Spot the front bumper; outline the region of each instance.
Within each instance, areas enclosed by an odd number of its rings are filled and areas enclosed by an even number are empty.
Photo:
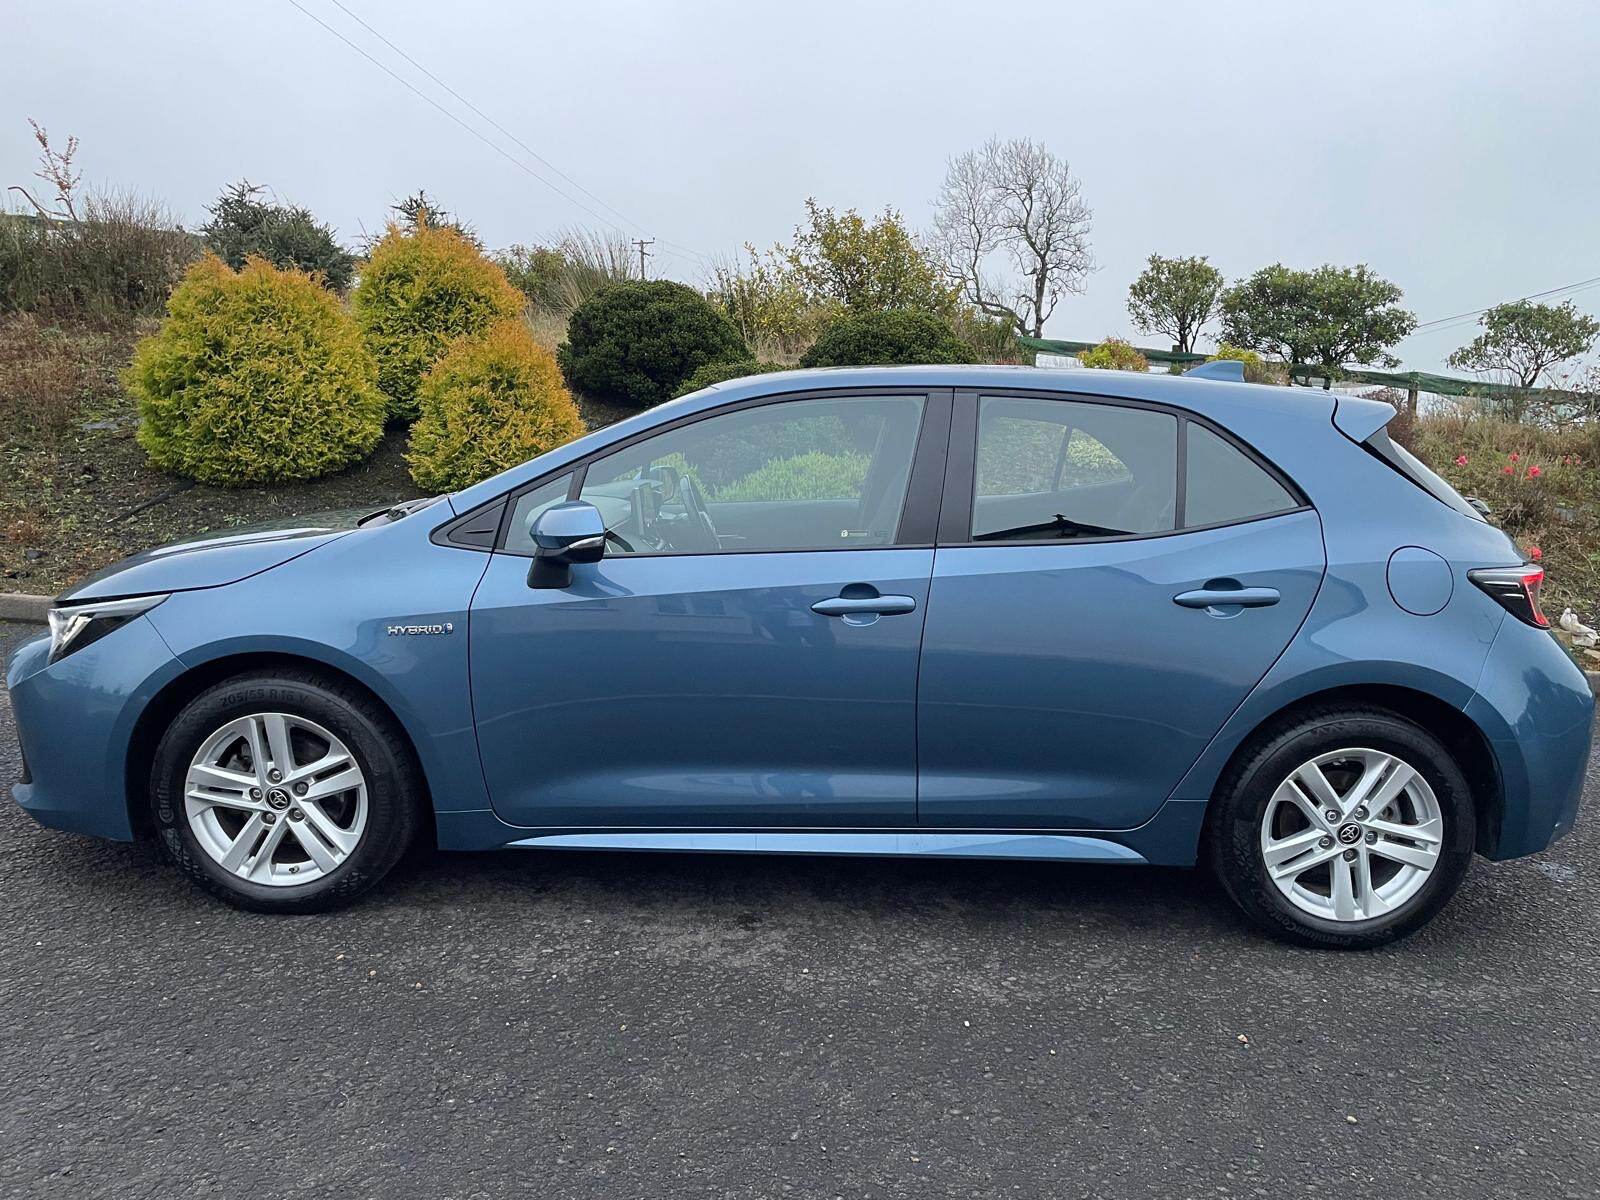
[[[1588,767],[1596,701],[1587,679],[1550,634],[1509,618],[1504,621],[1486,660],[1477,692],[1464,711],[1488,737],[1500,771],[1503,807],[1497,836],[1478,849],[1490,859],[1510,859],[1540,852],[1573,828]]]
[[[148,619],[142,616],[54,664],[48,662],[48,637],[25,644],[12,658],[6,677],[26,771],[11,791],[18,804],[43,825],[68,831],[127,841],[134,837],[128,800],[127,755],[137,719],[162,686],[177,675],[182,667]]]

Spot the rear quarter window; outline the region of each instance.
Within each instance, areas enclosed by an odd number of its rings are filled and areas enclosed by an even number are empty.
[[[1222,524],[1246,520],[1296,508],[1298,502],[1281,483],[1239,449],[1206,427],[1191,421],[1187,423],[1187,458],[1184,525],[1188,527]]]

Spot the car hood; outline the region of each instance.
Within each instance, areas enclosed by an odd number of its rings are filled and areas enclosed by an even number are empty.
[[[355,530],[359,521],[375,512],[373,505],[209,534],[147,550],[101,569],[61,594],[58,603],[216,587],[232,583],[280,565]]]

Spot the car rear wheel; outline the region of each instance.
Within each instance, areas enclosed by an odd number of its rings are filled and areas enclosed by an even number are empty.
[[[1263,734],[1241,754],[1220,784],[1208,828],[1209,857],[1222,885],[1248,915],[1276,934],[1303,944],[1334,948],[1366,948],[1385,944],[1411,933],[1432,918],[1455,893],[1470,866],[1475,826],[1472,795],[1458,765],[1435,736],[1401,715],[1379,708],[1340,708],[1312,712]]]
[[[212,893],[237,906],[261,911],[312,912],[342,906],[383,878],[414,840],[419,824],[420,780],[392,718],[362,692],[314,674],[272,672],[243,675],[218,684],[195,698],[180,712],[158,746],[152,771],[151,796],[161,843],[178,867]]]

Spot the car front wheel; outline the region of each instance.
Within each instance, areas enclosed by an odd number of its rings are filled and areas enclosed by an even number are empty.
[[[378,882],[396,863],[417,835],[420,791],[418,776],[391,717],[362,692],[313,673],[275,672],[241,675],[202,692],[179,713],[156,749],[150,792],[161,842],[178,867],[212,893],[237,906],[261,911],[312,912],[341,906]]]
[[[1430,920],[1455,893],[1469,868],[1476,830],[1471,792],[1457,764],[1435,736],[1401,715],[1380,708],[1342,708],[1309,713],[1258,738],[1223,777],[1209,827],[1209,856],[1223,886],[1247,914],[1272,931],[1298,943],[1331,948],[1371,948],[1403,937]]]

